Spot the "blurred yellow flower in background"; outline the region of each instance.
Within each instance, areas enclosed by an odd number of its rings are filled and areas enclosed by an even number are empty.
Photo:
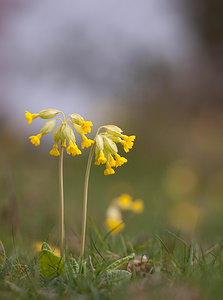
[[[132,197],[128,194],[123,194],[118,198],[117,198],[116,202],[118,207],[121,209],[126,210],[130,210],[132,206]]]
[[[125,225],[123,221],[120,219],[121,220],[109,218],[107,219],[106,220],[106,224],[109,230],[111,230],[111,234],[114,235],[118,233],[123,229]]]
[[[136,213],[139,214],[143,212],[144,208],[144,204],[143,200],[139,199],[137,199],[132,203],[131,207],[131,210]]]
[[[185,201],[177,203],[170,209],[169,214],[169,220],[171,225],[175,228],[181,230],[186,233],[190,233],[193,232],[196,226],[198,219],[200,215],[200,211],[198,207],[195,205]]]
[[[118,233],[125,227],[125,223],[123,220],[121,211],[125,211],[132,212],[138,214],[142,213],[144,209],[144,204],[143,200],[139,199],[137,199],[134,201],[132,201],[132,197],[129,194],[125,193],[120,196],[120,197],[113,199],[112,203],[108,208],[106,214],[106,225],[109,230],[112,230],[111,234],[114,235]]]

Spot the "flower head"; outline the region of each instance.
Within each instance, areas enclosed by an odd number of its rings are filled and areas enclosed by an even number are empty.
[[[74,130],[82,136],[82,142],[81,147],[82,149],[90,147],[94,142],[93,140],[89,139],[85,136],[86,133],[91,131],[92,122],[88,121],[84,121],[84,120],[80,115],[76,114],[69,115],[65,120],[64,112],[54,109],[41,110],[38,114],[32,114],[26,110],[25,118],[28,120],[28,124],[31,124],[32,120],[38,117],[42,119],[52,119],[45,123],[41,130],[39,134],[35,135],[29,137],[31,143],[36,146],[40,146],[40,140],[43,135],[46,135],[54,130],[53,134],[54,145],[51,151],[50,150],[50,155],[55,156],[59,156],[60,154],[58,147],[59,142],[61,149],[66,148],[68,154],[70,154],[73,156],[82,154],[78,147],[76,143],[76,139],[74,134]],[[61,124],[55,129],[57,119],[61,121]],[[62,114],[63,120],[60,118],[54,118],[60,113]],[[68,125],[69,121],[73,128],[69,124]],[[66,142],[66,140],[68,143],[68,148]]]
[[[107,228],[111,231],[111,234],[116,234],[122,230],[124,228],[125,224],[125,219],[123,219],[122,215],[122,211],[133,212],[137,214],[138,214],[142,213],[144,209],[144,205],[143,200],[139,199],[137,199],[134,201],[132,201],[132,197],[128,194],[125,193],[114,199],[113,200],[111,204],[108,208],[106,214],[106,224]]]
[[[106,163],[106,168],[103,175],[108,175],[116,173],[112,167],[118,167],[122,165],[128,161],[125,157],[121,157],[118,153],[118,149],[116,144],[121,143],[123,146],[125,151],[128,152],[133,146],[133,142],[136,136],[127,136],[122,134],[122,130],[118,127],[114,125],[106,125],[108,126],[103,126],[98,129],[105,129],[105,132],[97,133],[95,140],[96,146],[95,155],[96,153],[95,165],[98,165]]]

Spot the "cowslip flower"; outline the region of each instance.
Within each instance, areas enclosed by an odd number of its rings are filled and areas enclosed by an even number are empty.
[[[133,204],[132,199],[132,197],[128,194],[122,194],[121,196],[117,198],[115,202],[118,207],[123,210],[131,210],[132,204]]]
[[[76,139],[74,134],[73,129],[82,136],[82,140],[81,149],[87,148],[91,146],[91,144],[95,142],[85,136],[86,133],[91,131],[91,126],[93,126],[92,121],[84,121],[83,117],[77,114],[71,114],[65,119],[63,112],[55,109],[49,109],[47,110],[43,110],[38,113],[32,114],[26,110],[25,117],[28,121],[29,126],[33,120],[39,117],[43,119],[52,119],[46,122],[45,124],[37,135],[33,135],[29,137],[31,143],[36,146],[40,146],[40,141],[43,136],[51,132],[55,127],[57,119],[61,121],[61,123],[55,130],[53,136],[54,143],[53,147],[49,153],[53,156],[59,156],[60,154],[58,147],[58,143],[61,142],[60,144],[61,148],[66,148],[67,153],[73,156],[82,154],[76,143]],[[53,118],[57,116],[60,112],[63,116],[63,120],[60,118],[53,119]],[[73,128],[68,124],[70,122]],[[66,141],[69,143],[67,147]]]
[[[118,233],[122,230],[123,230],[123,229],[125,225],[121,219],[117,219],[109,218],[106,220],[106,225],[111,232],[112,235],[114,235]]]
[[[144,210],[144,204],[143,200],[139,199],[136,199],[133,203],[132,201],[131,207],[131,211],[132,211],[138,214],[142,213]]]
[[[113,168],[121,166],[128,161],[125,157],[121,157],[118,153],[117,143],[121,143],[123,147],[125,152],[129,152],[129,149],[132,149],[134,142],[136,136],[128,136],[122,134],[122,130],[118,127],[114,125],[109,125],[105,126],[99,127],[98,133],[101,128],[106,131],[96,135],[95,140],[96,145],[95,154],[96,158],[95,159],[95,165],[105,164],[106,168],[104,171],[104,175],[114,174],[115,172]]]
[[[128,194],[125,193],[114,199],[113,200],[111,204],[108,208],[106,214],[106,219],[105,223],[108,230],[110,230],[113,235],[118,233],[124,228],[126,223],[123,219],[122,215],[122,211],[135,212],[133,213],[139,214],[143,212],[144,208],[144,204],[143,200],[139,199],[137,199],[134,201],[132,201],[132,197]]]

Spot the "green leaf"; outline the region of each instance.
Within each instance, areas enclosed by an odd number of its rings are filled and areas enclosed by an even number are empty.
[[[71,269],[72,273],[75,275],[79,273],[79,265],[76,260],[72,257],[71,257],[69,261],[69,262]]]
[[[42,249],[40,253],[39,260],[39,264],[40,274],[44,277],[49,277],[49,278],[58,276],[59,275],[64,273],[64,263],[63,258],[54,254],[51,250],[43,249]]]
[[[132,254],[118,260],[114,262],[107,267],[106,266],[105,271],[110,271],[115,269],[124,263],[130,260],[134,259],[135,255],[135,253],[132,253]]]
[[[42,250],[47,250],[52,251],[49,246],[46,242],[43,242],[41,249]]]
[[[131,279],[131,273],[125,270],[115,270],[111,271],[107,271],[106,274],[106,279],[108,284],[113,285],[118,284],[122,284],[122,283]]]

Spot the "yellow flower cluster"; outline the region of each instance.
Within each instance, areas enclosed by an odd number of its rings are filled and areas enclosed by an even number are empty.
[[[32,114],[26,110],[25,114],[25,118],[28,122],[29,126],[35,118],[39,117],[45,119],[52,119],[47,121],[40,131],[40,133],[29,137],[31,143],[36,146],[40,146],[40,140],[42,136],[47,134],[51,132],[55,127],[57,119],[62,122],[55,130],[53,135],[54,143],[52,150],[50,151],[50,155],[55,156],[59,156],[60,154],[58,147],[58,143],[61,142],[61,148],[66,148],[67,153],[73,156],[82,154],[76,143],[76,140],[73,129],[77,131],[81,135],[82,139],[81,149],[87,148],[91,146],[94,141],[89,139],[84,135],[91,132],[91,127],[93,126],[92,122],[88,121],[84,121],[83,117],[77,114],[69,115],[65,120],[65,116],[63,112],[58,110],[53,109],[41,110],[37,115],[36,113]],[[55,118],[60,112],[63,116],[63,120],[60,118]],[[66,141],[68,142],[68,146],[66,145]]]
[[[115,173],[113,167],[118,167],[122,165],[128,161],[125,157],[121,157],[118,153],[117,143],[121,143],[123,147],[125,152],[129,152],[129,149],[132,149],[134,140],[135,140],[135,136],[127,136],[122,134],[122,130],[118,127],[114,125],[106,125],[108,126],[103,126],[98,129],[104,129],[105,131],[97,134],[95,139],[96,145],[95,156],[96,154],[95,165],[106,164],[106,168],[104,171],[104,175],[110,175]]]
[[[112,201],[112,203],[107,210],[106,215],[106,225],[109,230],[110,230],[112,235],[114,235],[121,231],[124,228],[125,224],[122,217],[121,211],[129,211],[138,214],[142,213],[144,209],[144,204],[143,200],[137,198],[134,202],[129,194],[122,194],[120,197],[116,198]]]

